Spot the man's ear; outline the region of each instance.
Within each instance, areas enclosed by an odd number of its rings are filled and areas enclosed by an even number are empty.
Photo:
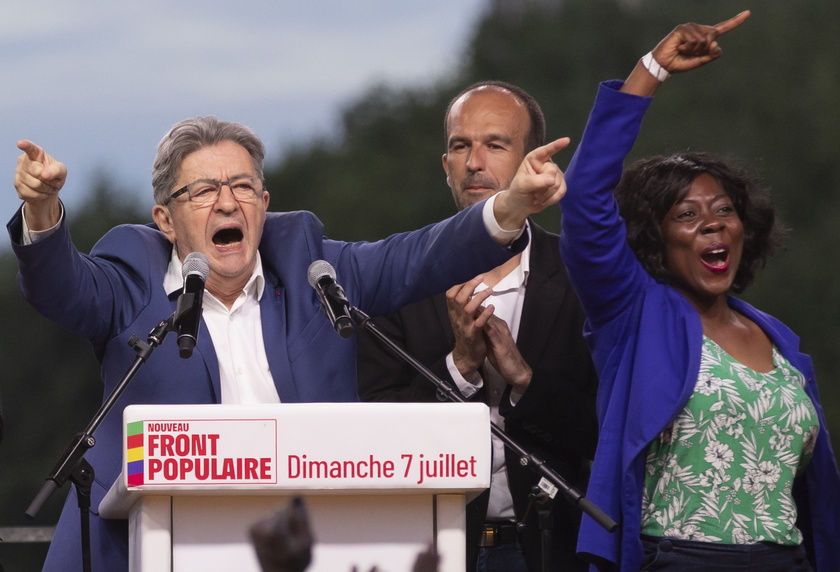
[[[175,244],[175,239],[176,239],[172,215],[169,209],[161,205],[154,205],[152,212],[152,216],[155,223],[171,243]]]
[[[448,154],[444,153],[442,156],[442,162],[443,168],[446,174],[446,179],[447,185],[451,188],[452,184],[451,179],[449,172],[448,161]]]

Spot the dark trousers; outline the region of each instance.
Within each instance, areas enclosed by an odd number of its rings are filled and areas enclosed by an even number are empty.
[[[526,561],[519,545],[515,542],[511,542],[493,547],[483,547],[479,548],[476,570],[476,572],[530,572]]]
[[[814,572],[808,561],[803,545],[791,546],[768,543],[745,544],[741,545],[693,541],[671,538],[642,535],[644,555],[640,571],[719,572],[737,571],[742,572]]]

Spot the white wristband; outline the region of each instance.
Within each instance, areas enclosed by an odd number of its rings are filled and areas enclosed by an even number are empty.
[[[663,82],[670,76],[669,72],[660,66],[660,65],[653,56],[651,51],[642,58],[642,63],[644,66],[658,81]]]

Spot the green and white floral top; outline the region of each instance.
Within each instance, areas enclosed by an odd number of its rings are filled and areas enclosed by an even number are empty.
[[[713,341],[705,336],[700,371],[694,391],[684,409],[648,448],[642,518],[643,534],[721,543],[744,544],[764,541],[792,545],[802,543],[801,533],[795,525],[797,510],[791,493],[794,478],[807,464],[812,454],[819,427],[816,411],[804,390],[804,377],[773,347],[774,369],[768,373],[757,372],[737,362]]]

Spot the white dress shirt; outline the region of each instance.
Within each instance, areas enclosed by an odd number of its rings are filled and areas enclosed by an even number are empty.
[[[493,292],[485,303],[494,305],[494,315],[503,320],[508,326],[514,341],[516,341],[519,327],[529,271],[530,240],[528,245],[522,253],[519,265],[493,287]],[[450,352],[446,359],[448,370],[454,382],[464,397],[470,398],[486,385],[486,402],[490,410],[491,421],[504,430],[504,419],[499,413],[499,405],[507,383],[486,358],[483,366],[484,378],[477,371],[471,379],[465,379],[458,370]],[[489,504],[487,514],[487,520],[516,520],[506,472],[504,443],[493,434],[492,439],[492,468]],[[511,392],[510,397],[513,406],[518,399],[517,394]],[[483,283],[476,288],[476,293],[489,288]]]
[[[263,294],[265,284],[259,251],[257,253],[256,267],[243,290],[230,309],[208,291],[204,292],[202,317],[209,331],[219,364],[221,384],[221,402],[225,404],[251,404],[280,402],[269,367],[262,332],[259,301]],[[168,295],[183,288],[182,264],[174,250],[164,280],[164,288]]]

